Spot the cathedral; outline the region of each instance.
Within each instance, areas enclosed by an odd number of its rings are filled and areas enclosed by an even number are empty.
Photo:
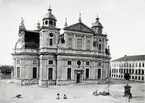
[[[21,23],[19,27],[18,36],[19,38],[15,45],[13,53],[12,53],[14,69],[12,73],[12,78],[15,83],[19,83],[22,85],[26,85],[37,84],[42,87],[47,87],[50,85],[61,85],[89,83],[96,83],[100,80],[104,80],[110,76],[110,52],[109,47],[107,43],[108,39],[107,40],[107,35],[102,33],[103,26],[100,22],[98,16],[94,22],[91,27],[86,26],[81,20],[81,15],[79,18],[78,22],[74,24],[70,25],[67,24],[67,20],[65,20],[65,24],[63,28],[63,33],[59,33],[61,29],[57,27],[57,19],[53,14],[50,6],[47,13],[42,20],[42,25],[39,23],[37,23],[37,30],[31,30],[25,28],[23,17]]]

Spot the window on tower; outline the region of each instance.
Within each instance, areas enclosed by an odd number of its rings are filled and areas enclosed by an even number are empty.
[[[53,37],[53,33],[50,33],[49,36],[52,37]]]
[[[49,24],[48,23],[47,19],[45,22],[45,25]]]
[[[53,46],[53,39],[51,38],[49,42],[50,46]]]
[[[53,25],[53,21],[51,19],[49,22],[50,25]]]
[[[54,22],[54,26],[56,26],[56,22]]]

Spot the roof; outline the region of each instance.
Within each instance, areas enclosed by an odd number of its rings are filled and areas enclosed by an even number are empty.
[[[99,27],[103,28],[102,24],[99,22],[99,18],[96,18],[95,24],[94,22],[92,26],[93,27]]]
[[[91,29],[83,23],[82,22],[78,22],[78,23],[65,27],[64,30],[69,30],[81,32],[89,33],[93,33],[92,29]]]
[[[36,49],[40,48],[39,47],[39,32],[38,31],[26,30],[25,33],[25,48]]]
[[[145,60],[145,55],[135,55],[131,56],[126,56],[113,60],[112,61],[112,62],[121,61],[135,61],[139,60],[137,61],[141,60]]]
[[[48,9],[48,13],[45,15],[43,19],[52,19],[56,21],[56,17],[53,15],[51,11],[52,11],[52,9]]]

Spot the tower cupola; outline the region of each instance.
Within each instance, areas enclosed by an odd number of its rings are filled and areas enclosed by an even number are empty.
[[[100,35],[101,33],[102,35],[102,31],[103,27],[99,20],[98,14],[96,20],[93,24],[92,22],[92,29],[95,33],[96,34]]]
[[[54,27],[56,27],[56,20],[57,22],[56,17],[52,14],[52,10],[50,5],[48,11],[48,13],[44,16],[43,21],[43,26]]]

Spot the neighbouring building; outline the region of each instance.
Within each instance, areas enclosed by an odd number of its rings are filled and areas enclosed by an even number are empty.
[[[114,59],[116,60],[111,61],[111,78],[120,79],[124,79],[124,75],[125,73],[129,73],[131,77],[130,80],[135,81],[140,81],[144,82],[145,72],[145,55],[140,55],[126,56],[125,54],[125,56],[118,59]]]
[[[32,84],[38,84],[43,87],[47,87],[49,85],[73,84],[78,83],[97,83],[97,81],[101,79],[105,79],[109,77],[110,57],[110,52],[109,47],[107,44],[108,38],[107,40],[107,35],[103,34],[102,31],[103,27],[99,20],[98,16],[95,22],[93,23],[91,29],[82,22],[80,16],[78,22],[72,25],[68,26],[66,19],[65,22],[65,26],[63,29],[64,33],[60,34],[61,29],[56,26],[57,22],[56,17],[52,14],[52,10],[53,9],[49,8],[47,13],[42,20],[42,27],[38,22],[36,30],[27,30],[24,24],[24,20],[22,19],[18,34],[19,38],[15,45],[14,52],[12,53],[14,65],[14,75],[13,79],[14,81],[23,85]]]

